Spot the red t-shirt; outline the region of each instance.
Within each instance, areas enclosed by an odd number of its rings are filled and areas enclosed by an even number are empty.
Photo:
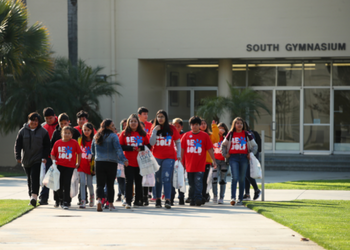
[[[125,133],[125,131],[122,131],[119,137],[120,145],[134,146],[132,147],[147,145],[149,144],[149,140],[147,136],[139,136],[141,135],[137,132],[131,132],[131,135],[126,136]],[[124,154],[126,158],[127,158],[129,162],[129,166],[136,167],[138,167],[139,166],[137,160],[138,151],[124,151]]]
[[[245,136],[245,132],[243,131],[241,132],[234,132],[233,134],[231,146],[229,152],[229,154],[248,154],[247,141],[246,137]]]
[[[184,149],[184,158],[186,170],[188,172],[205,172],[206,158],[206,151],[214,147],[208,134],[201,131],[199,133],[195,134],[190,131],[190,132],[185,133],[181,140],[181,148]]]
[[[56,164],[59,165],[66,167],[75,168],[76,166],[76,154],[81,154],[82,152],[77,141],[73,139],[72,139],[67,142],[63,142],[61,138],[60,140],[56,141],[51,152],[51,155],[54,155],[56,158]]]
[[[78,169],[78,172],[83,172],[90,175],[91,174],[90,167],[90,163],[92,158],[91,147],[92,141],[86,141],[84,147],[81,143],[80,147],[82,154],[80,166]]]
[[[55,130],[58,123],[58,119],[55,115],[55,121],[54,123],[50,125],[46,123],[43,127],[43,128],[47,130],[49,135],[50,140],[51,140],[53,133]]]
[[[174,142],[180,139],[180,135],[176,129],[173,125],[170,125],[173,134],[171,135],[166,134],[165,136],[161,135],[157,135],[156,143],[153,147],[153,156],[159,159],[175,159],[176,161],[176,152],[174,146]]]
[[[220,141],[217,143],[213,144],[214,148],[214,153],[215,159],[223,161],[225,161],[225,159],[222,155],[222,153],[220,147],[224,139],[224,137],[222,136],[220,136]]]
[[[82,134],[83,133],[81,128],[78,126],[73,127],[78,130],[80,134],[81,136]],[[94,136],[97,132],[94,127]]]
[[[153,124],[147,121],[146,121],[144,122],[145,126],[144,130],[145,130],[147,134],[151,132],[153,131],[151,131],[152,125]]]

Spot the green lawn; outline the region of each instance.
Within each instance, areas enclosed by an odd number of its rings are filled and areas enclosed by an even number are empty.
[[[0,171],[0,178],[3,177],[8,177],[21,176],[25,176],[24,170],[23,173],[16,173],[4,172]]]
[[[243,202],[246,206],[271,219],[292,229],[307,238],[309,238],[321,246],[327,249],[338,250],[350,249],[350,201],[311,200],[297,200],[299,201],[279,202]]]
[[[265,189],[295,189],[316,190],[341,190],[350,191],[350,179],[342,179],[340,180],[317,180],[295,181],[291,181],[279,183],[271,183],[265,184]],[[261,188],[261,186],[259,183],[259,187]]]
[[[9,222],[13,220],[32,209],[33,209],[33,206],[28,206],[29,201],[27,200],[0,200],[0,227]]]

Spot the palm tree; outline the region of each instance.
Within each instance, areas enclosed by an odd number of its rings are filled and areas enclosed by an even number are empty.
[[[78,62],[78,32],[77,17],[77,13],[78,1],[76,0],[68,0],[67,5],[68,3],[68,47],[69,59],[72,64],[72,65],[76,66]]]
[[[261,108],[265,110],[270,114],[270,110],[264,105],[262,97],[255,91],[249,88],[241,89],[243,88],[235,88],[227,82],[230,90],[230,95],[227,97],[221,97],[207,98],[202,100],[200,108],[197,111],[197,115],[202,117],[208,121],[214,120],[219,121],[219,117],[227,111],[230,116],[231,120],[237,117],[241,117],[245,119],[249,118],[257,121],[257,117],[260,117],[259,109]]]

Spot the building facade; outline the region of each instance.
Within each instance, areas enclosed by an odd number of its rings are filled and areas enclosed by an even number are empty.
[[[266,152],[300,154],[350,154],[350,35],[348,31],[350,1],[339,0],[281,1],[270,0],[257,2],[228,0],[213,1],[207,0],[182,0],[174,1],[152,0],[105,0],[101,1],[85,0],[78,2],[78,55],[91,66],[105,66],[105,74],[117,74],[115,79],[123,85],[119,90],[123,96],[101,99],[101,112],[104,117],[110,117],[117,122],[135,112],[139,106],[147,106],[151,120],[159,108],[167,110],[171,118],[180,117],[187,121],[195,113],[202,98],[212,96],[227,96],[229,83],[238,88],[251,88],[260,92],[269,111],[261,110],[257,121],[249,120],[250,126],[259,132],[265,130]],[[67,1],[43,0],[27,1],[31,24],[38,20],[48,27],[53,50],[56,56],[68,56],[67,19]],[[6,158],[0,165],[15,165],[14,159]],[[12,145],[14,141],[14,134],[1,139]],[[2,145],[1,152],[13,152]],[[228,117],[222,117],[223,121],[230,123]]]

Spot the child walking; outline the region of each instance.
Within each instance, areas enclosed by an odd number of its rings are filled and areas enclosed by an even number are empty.
[[[82,130],[82,136],[78,139],[78,143],[82,151],[82,155],[80,167],[78,169],[80,180],[80,189],[81,199],[80,208],[86,208],[86,199],[85,184],[89,189],[90,197],[90,201],[89,206],[92,207],[94,206],[94,189],[92,183],[93,176],[91,174],[91,163],[93,159],[91,149],[92,142],[94,134],[94,129],[93,125],[89,122],[88,122],[83,125]]]
[[[206,154],[207,150],[211,158],[211,159],[215,160],[213,149],[213,145],[210,138],[208,134],[201,131],[200,130],[201,119],[196,116],[190,118],[189,122],[191,127],[191,131],[186,133],[181,140],[181,158],[182,158],[188,175],[189,189],[189,197],[191,201],[190,204],[192,206],[201,206],[203,203],[203,198],[202,194],[203,186],[203,179],[206,168]],[[214,169],[216,169],[216,163],[214,160]]]
[[[55,192],[55,207],[62,205],[62,209],[69,209],[71,202],[70,191],[72,174],[75,168],[79,168],[81,160],[81,154],[82,152],[77,141],[72,139],[73,135],[73,128],[69,126],[62,127],[61,133],[62,139],[56,141],[51,152],[51,158],[53,161],[56,160],[57,167],[60,172],[60,189]]]

